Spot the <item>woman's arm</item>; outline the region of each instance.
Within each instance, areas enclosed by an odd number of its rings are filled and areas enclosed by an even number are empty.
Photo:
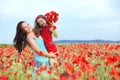
[[[42,52],[43,56],[46,56],[51,58],[55,58],[56,56],[54,54],[41,51],[37,44],[36,45],[35,39],[31,38],[30,38],[28,39],[27,40],[27,41],[31,48],[37,52],[39,55],[39,52]]]

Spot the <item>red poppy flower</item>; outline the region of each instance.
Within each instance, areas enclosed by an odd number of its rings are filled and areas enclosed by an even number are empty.
[[[41,50],[38,54],[39,56],[43,56],[43,52]]]
[[[118,61],[118,57],[117,56],[111,57],[109,56],[105,59],[107,59],[107,64],[106,62],[107,65],[116,63]]]
[[[118,80],[119,76],[119,73],[115,67],[113,67],[110,71],[110,75],[113,75],[114,76],[116,80]]]
[[[49,22],[53,22],[56,23],[58,19],[59,14],[57,12],[53,11],[49,12],[45,14],[46,17]]]
[[[89,76],[88,79],[89,80],[99,80],[93,76]]]
[[[67,80],[67,79],[62,73],[60,76],[60,80]]]
[[[5,75],[0,75],[0,80],[9,80],[7,76]]]
[[[72,73],[74,72],[74,68],[73,65],[68,62],[65,62],[64,65],[65,68]]]

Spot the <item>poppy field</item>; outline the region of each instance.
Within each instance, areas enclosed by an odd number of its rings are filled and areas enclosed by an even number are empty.
[[[59,54],[57,58],[58,59],[58,63],[53,66],[51,70],[47,71],[46,75],[44,75],[45,80],[120,80],[120,44],[112,43],[80,43],[78,44],[58,44],[57,47],[58,45]],[[5,46],[0,47],[0,80],[32,80],[32,72],[34,60],[34,54],[32,50],[32,49],[27,46],[22,53],[18,53],[13,46],[9,45],[5,45]],[[46,66],[42,67],[40,67],[37,72],[38,79],[35,80],[43,80],[41,79],[41,75],[40,73],[45,70],[46,70]]]

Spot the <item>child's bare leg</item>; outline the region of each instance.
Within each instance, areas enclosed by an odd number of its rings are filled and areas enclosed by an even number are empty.
[[[57,59],[55,58],[50,58],[50,67],[52,68],[56,67],[57,63]]]

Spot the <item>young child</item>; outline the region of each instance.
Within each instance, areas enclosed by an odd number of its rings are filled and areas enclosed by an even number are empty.
[[[58,52],[57,47],[53,40],[52,36],[56,37],[57,38],[58,37],[58,33],[57,33],[55,24],[53,23],[48,22],[48,21],[44,15],[38,15],[35,20],[35,27],[38,31],[37,30],[38,33],[35,34],[39,35],[40,32],[40,34],[42,37],[44,41],[44,43],[48,52],[50,53],[51,52],[55,54],[57,54],[57,50]],[[55,57],[54,59],[50,58],[50,64],[52,68],[54,65],[54,63],[57,63],[57,59]]]

